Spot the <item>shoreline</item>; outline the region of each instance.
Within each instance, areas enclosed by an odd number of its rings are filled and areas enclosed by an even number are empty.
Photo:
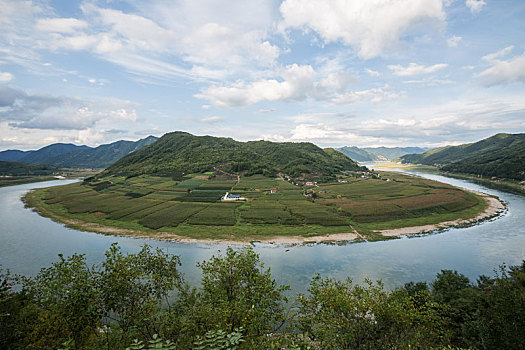
[[[483,198],[487,204],[487,208],[477,216],[469,219],[460,219],[442,222],[437,224],[419,226],[415,226],[395,229],[381,230],[378,232],[385,237],[396,237],[405,235],[422,234],[465,225],[472,226],[478,223],[498,216],[506,209],[506,205],[499,199],[484,193],[472,190],[464,189],[465,190],[475,194]]]
[[[27,192],[23,199],[27,206],[40,215],[47,217],[70,228],[102,234],[136,238],[141,239],[151,239],[173,241],[181,243],[198,244],[249,245],[256,242],[260,243],[282,245],[292,245],[345,242],[350,243],[368,241],[353,228],[353,232],[336,233],[314,236],[276,236],[264,238],[246,236],[244,240],[222,238],[212,239],[201,239],[188,237],[164,231],[156,232],[150,232],[116,227],[87,222],[75,219],[64,218],[34,203],[29,204],[25,197],[31,192]],[[506,207],[502,201],[485,193],[464,189],[482,197],[487,204],[487,208],[477,216],[469,219],[460,219],[422,226],[411,226],[402,228],[374,231],[380,234],[386,239],[408,235],[422,234],[465,225],[472,226],[480,222],[499,216]]]

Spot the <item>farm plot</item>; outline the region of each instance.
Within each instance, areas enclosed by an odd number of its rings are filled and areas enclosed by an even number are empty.
[[[228,226],[232,226],[236,224],[237,220],[236,221],[235,209],[241,204],[233,203],[215,203],[217,204],[212,204],[200,211],[190,217],[187,222],[192,225]]]
[[[252,190],[267,191],[273,189],[295,189],[295,186],[281,179],[277,178],[271,178],[265,177],[261,175],[252,175],[254,176],[241,177],[240,182],[233,188],[236,190]]]
[[[202,184],[197,188],[200,190],[213,190],[230,191],[233,186],[238,182],[236,181],[217,181],[211,180]]]
[[[221,196],[222,196],[226,193],[221,190],[200,190],[196,189],[188,193],[184,196],[178,198],[177,200],[183,202],[199,202],[212,203],[220,201]]]
[[[254,201],[248,205],[242,206],[239,210],[242,221],[252,224],[277,224],[282,221],[287,222],[290,220],[291,215],[285,206],[275,201],[262,201],[258,202]]]
[[[136,213],[147,210],[148,212],[152,212],[159,209],[155,208],[160,205],[165,203],[165,201],[151,200],[146,199],[144,197],[137,199],[130,199],[123,207],[110,212],[107,214],[107,218],[115,220],[123,219],[127,221],[135,219],[137,217],[141,217],[134,214]]]
[[[302,217],[305,224],[315,224],[325,226],[344,226],[348,225],[347,220],[335,213],[333,208],[331,208],[317,204],[311,203],[305,200],[301,201],[289,201],[283,202],[294,217],[295,216]]]
[[[192,190],[197,188],[204,183],[208,181],[209,180],[197,178],[193,178],[184,181],[178,184],[174,187],[174,190],[185,190],[190,189]]]
[[[171,202],[170,205],[163,209],[146,216],[139,221],[140,224],[151,229],[158,229],[162,227],[175,227],[186,220],[194,214],[206,208],[207,204],[195,203],[179,203]]]
[[[375,202],[361,203],[358,205],[353,204],[341,205],[338,207],[342,213],[350,216],[355,221],[361,223],[395,220],[405,218],[414,217],[414,215],[409,211],[398,206],[393,203],[379,201],[381,202]]]

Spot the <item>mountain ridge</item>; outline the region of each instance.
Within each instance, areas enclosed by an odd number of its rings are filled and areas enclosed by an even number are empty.
[[[507,178],[521,181],[525,179],[525,134],[512,134],[500,133],[487,138],[473,143],[469,143],[457,146],[447,146],[430,150],[421,154],[411,154],[400,157],[403,163],[411,163],[437,166],[444,171],[471,174],[486,177],[490,177]]]
[[[179,176],[184,173],[202,173],[219,169],[226,172],[238,174],[261,174],[269,176],[275,176],[280,173],[295,177],[302,177],[305,173],[318,178],[334,177],[335,173],[347,170],[361,170],[365,169],[343,154],[330,148],[324,150],[311,143],[296,143],[286,142],[280,143],[268,141],[254,141],[242,142],[227,138],[207,136],[196,136],[185,132],[175,131],[164,135],[154,143],[124,157],[108,168],[102,175],[110,174],[131,176],[141,174],[157,174],[167,176]]]
[[[124,156],[156,141],[157,137],[150,136],[134,141],[119,140],[115,142],[94,147],[84,146],[86,145],[79,146],[69,143],[57,143],[46,146],[34,151],[30,151],[8,150],[0,152],[0,160],[5,161],[15,161],[30,164],[40,164],[66,168],[105,168]]]

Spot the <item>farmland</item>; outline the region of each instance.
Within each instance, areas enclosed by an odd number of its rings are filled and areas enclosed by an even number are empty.
[[[308,237],[338,233],[358,232],[362,238],[370,240],[383,239],[378,230],[433,224],[449,220],[473,218],[485,209],[486,204],[479,196],[442,183],[397,173],[379,173],[349,173],[330,183],[307,185],[303,183],[294,184],[281,178],[273,178],[257,175],[228,179],[208,173],[188,175],[180,180],[167,177],[144,175],[127,178],[112,176],[56,187],[37,190],[27,195],[26,202],[45,215],[74,227],[80,223],[93,223],[92,230],[105,232],[103,227],[113,227],[112,233],[158,237],[164,237],[168,234],[197,239],[219,239],[240,241],[261,240],[277,236],[299,236]],[[220,200],[226,191],[247,198],[243,201],[224,202]]]

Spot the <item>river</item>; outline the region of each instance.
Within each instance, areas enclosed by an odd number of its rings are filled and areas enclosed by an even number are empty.
[[[354,243],[339,245],[317,244],[297,246],[279,246],[268,244],[255,244],[255,249],[278,283],[289,284],[294,293],[304,292],[315,273],[340,279],[350,277],[354,282],[361,283],[367,278],[374,280],[381,279],[388,288],[400,286],[409,281],[431,281],[441,269],[457,270],[474,280],[481,274],[492,275],[501,263],[511,265],[520,264],[525,257],[525,197],[489,188],[464,180],[423,173],[413,173],[427,178],[498,196],[508,204],[508,211],[500,217],[469,228],[453,228],[441,233],[412,238],[405,237],[391,241]],[[104,253],[113,242],[118,242],[124,252],[136,252],[145,244],[161,248],[169,253],[179,255],[182,263],[181,269],[190,283],[197,284],[200,277],[196,263],[207,259],[214,255],[225,251],[226,245],[193,244],[110,236],[70,229],[25,208],[20,199],[29,189],[65,184],[73,180],[59,180],[0,188],[0,264],[3,269],[9,269],[14,273],[32,275],[58,259],[59,252],[66,256],[76,253],[84,253],[89,264],[101,261],[104,257]]]

